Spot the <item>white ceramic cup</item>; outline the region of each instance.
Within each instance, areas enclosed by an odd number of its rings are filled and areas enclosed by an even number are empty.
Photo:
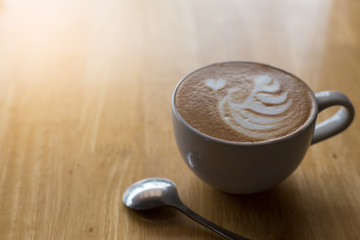
[[[172,99],[172,104],[173,124],[176,142],[183,158],[195,175],[214,188],[224,192],[235,194],[249,194],[264,191],[277,185],[287,178],[297,167],[301,162],[309,146],[333,136],[345,130],[351,123],[354,117],[354,109],[350,101],[343,93],[336,91],[326,91],[320,92],[314,95],[312,91],[308,86],[308,88],[314,102],[315,110],[310,117],[310,121],[299,130],[294,133],[278,139],[265,142],[246,143],[236,142],[231,142],[215,138],[207,135],[190,126],[181,116],[178,111],[175,104],[175,94],[179,85],[186,77],[176,86]],[[340,104],[340,109],[331,117],[316,125],[316,120],[319,112],[326,108]],[[283,71],[283,70],[270,66],[273,68]]]

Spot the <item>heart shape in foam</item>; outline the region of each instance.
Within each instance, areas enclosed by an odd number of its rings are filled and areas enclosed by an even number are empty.
[[[216,91],[224,87],[225,87],[226,81],[223,79],[216,79],[218,80],[212,79],[208,79],[206,82],[206,86],[210,88],[215,91]]]

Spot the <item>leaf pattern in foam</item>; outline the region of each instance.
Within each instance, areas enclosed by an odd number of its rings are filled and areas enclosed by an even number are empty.
[[[277,134],[282,130],[282,122],[291,116],[288,111],[291,106],[292,102],[288,97],[287,92],[283,92],[279,82],[267,75],[256,76],[254,80],[254,86],[248,98],[241,102],[237,102],[235,95],[240,93],[239,88],[235,88],[229,89],[226,96],[220,101],[219,106],[220,114],[224,122],[229,126],[240,133],[257,138],[267,138]]]

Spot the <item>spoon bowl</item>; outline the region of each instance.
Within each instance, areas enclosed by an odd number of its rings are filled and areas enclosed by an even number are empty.
[[[169,206],[173,205],[173,203],[179,201],[178,196],[177,190],[175,184],[171,180],[163,178],[149,178],[138,181],[127,188],[123,195],[123,202],[126,206],[136,210],[148,210],[160,207]]]

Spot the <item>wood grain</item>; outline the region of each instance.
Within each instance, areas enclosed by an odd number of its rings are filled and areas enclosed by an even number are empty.
[[[224,227],[254,239],[360,239],[360,160],[359,141],[360,126],[357,117],[349,129],[341,134],[311,147],[302,164],[290,178],[271,191],[249,196],[234,196],[221,193],[204,184],[193,175],[181,159],[173,137],[171,121],[171,94],[177,82],[187,73],[203,65],[228,60],[247,60],[267,63],[281,67],[299,76],[316,91],[335,89],[344,92],[352,101],[357,112],[360,102],[360,2],[356,0],[272,1],[201,0],[197,1],[153,0],[95,0],[91,1],[79,0],[0,0],[0,239],[219,239],[219,237],[171,209],[140,214],[125,208],[121,199],[123,191],[133,182],[145,177],[158,176],[170,178],[176,182],[182,199],[191,208],[206,218]],[[320,120],[330,116],[335,110],[330,110],[320,114]]]

